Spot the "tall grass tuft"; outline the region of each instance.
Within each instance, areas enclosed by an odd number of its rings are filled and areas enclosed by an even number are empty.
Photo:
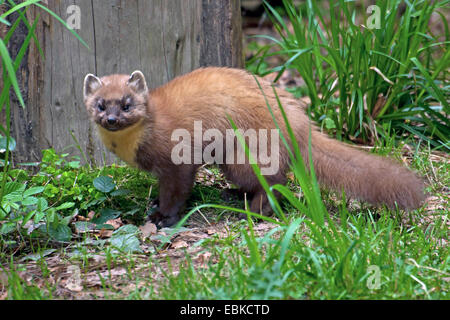
[[[369,8],[369,4],[358,8],[359,1],[306,1],[297,6],[290,0],[283,0],[285,16],[265,2],[268,14],[280,37],[258,36],[272,40],[275,53],[266,48],[248,63],[259,66],[270,55],[283,55],[287,61],[282,65],[259,73],[263,75],[277,71],[280,75],[287,69],[295,69],[304,80],[306,85],[301,91],[307,93],[311,100],[311,116],[339,138],[373,143],[378,137],[401,136],[405,133],[411,134],[437,148],[449,150],[450,119],[448,72],[450,61],[448,22],[441,11],[450,1],[435,1],[425,0],[405,1],[397,0],[387,1],[383,0],[375,1],[376,7]],[[434,34],[430,27],[433,14],[440,19],[445,31],[444,35]]]

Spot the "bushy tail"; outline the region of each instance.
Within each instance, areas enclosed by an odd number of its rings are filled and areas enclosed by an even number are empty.
[[[369,154],[355,149],[338,141],[329,138],[315,129],[312,133],[312,150],[314,166],[319,183],[339,192],[343,189],[347,196],[363,200],[375,205],[386,204],[389,208],[394,208],[396,202],[400,209],[409,210],[419,208],[423,203],[425,198],[423,181],[411,171],[387,158]],[[302,149],[307,151],[307,145],[304,145]]]

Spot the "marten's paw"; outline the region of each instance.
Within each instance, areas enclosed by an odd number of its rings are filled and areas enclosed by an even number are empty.
[[[269,217],[273,215],[274,213],[273,209],[272,208],[269,203],[266,203],[261,207],[259,209],[257,205],[254,205],[254,201],[252,201],[253,209],[251,205],[250,212],[251,210],[251,212],[259,214],[263,216]],[[247,220],[248,216],[244,213],[240,213],[237,217],[241,220]],[[264,221],[261,219],[256,219],[259,221]]]
[[[151,215],[149,216],[149,220],[156,225],[158,229],[175,226],[174,225],[181,219],[177,216],[179,215],[173,216],[164,216],[161,212],[157,211]]]

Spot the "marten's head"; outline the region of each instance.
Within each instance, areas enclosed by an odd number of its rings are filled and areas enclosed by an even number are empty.
[[[149,91],[143,73],[139,71],[135,71],[131,76],[127,75],[115,75],[99,78],[91,74],[87,75],[84,82],[84,102],[93,121],[105,129],[112,132],[119,131],[131,127],[147,116],[148,95]]]

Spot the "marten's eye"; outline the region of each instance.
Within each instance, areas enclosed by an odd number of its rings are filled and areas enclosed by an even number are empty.
[[[99,101],[97,104],[97,108],[100,112],[104,112],[106,109],[106,108],[103,101]]]
[[[131,107],[132,107],[131,104],[127,103],[128,104],[123,105],[122,109],[125,113],[126,112],[130,111]]]

